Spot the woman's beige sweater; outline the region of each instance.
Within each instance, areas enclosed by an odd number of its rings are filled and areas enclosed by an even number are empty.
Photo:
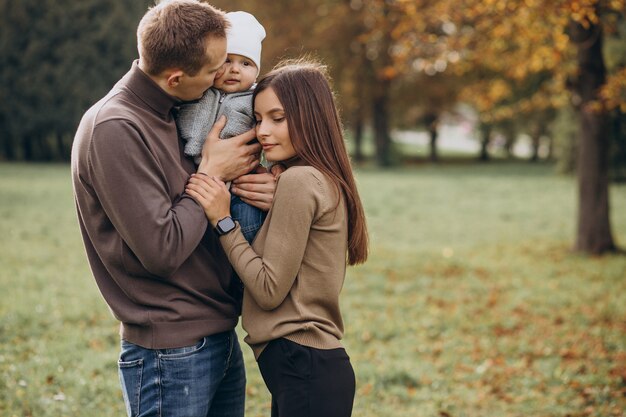
[[[339,296],[345,277],[347,249],[347,213],[343,196],[338,203],[338,192],[332,182],[318,170],[309,166],[292,166],[280,175],[277,182],[273,204],[264,223],[252,245],[248,244],[241,233],[239,227],[219,239],[229,259],[245,286],[242,311],[243,327],[248,334],[245,340],[252,348],[257,359],[269,341],[282,337],[303,345],[321,349],[341,348],[340,340],[343,335],[343,323],[339,307]]]

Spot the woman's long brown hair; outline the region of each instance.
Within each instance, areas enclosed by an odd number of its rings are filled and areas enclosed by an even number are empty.
[[[346,200],[348,215],[348,264],[353,265],[365,262],[368,256],[368,235],[364,211],[359,195],[346,148],[340,119],[324,66],[307,60],[284,61],[262,78],[255,89],[254,98],[262,91],[268,88],[272,89],[282,104],[288,125],[289,134],[296,153],[304,162],[316,168],[329,177],[342,192]]]

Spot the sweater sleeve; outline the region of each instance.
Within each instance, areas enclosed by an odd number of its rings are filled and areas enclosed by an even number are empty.
[[[267,234],[263,249],[263,257],[259,256],[243,237],[238,226],[237,230],[219,237],[232,265],[243,282],[246,289],[263,310],[273,310],[281,304],[291,289],[301,267],[311,227],[318,215],[322,195],[320,183],[310,171],[293,175],[292,170],[287,170],[279,177],[271,210],[272,214],[268,217]]]
[[[88,158],[90,166],[90,174],[93,188],[104,210],[117,232],[147,270],[158,277],[167,278],[175,272],[200,243],[208,223],[202,209],[189,197],[185,195],[173,203],[165,184],[159,163],[137,129],[130,122],[115,120],[102,123],[96,127]]]
[[[180,109],[177,120],[177,124],[181,138],[186,141],[185,150],[185,154],[191,156],[196,156],[200,155],[207,136],[217,117],[217,112],[219,107],[220,93],[216,90],[211,88],[206,91],[201,99],[196,102],[183,104]]]
[[[223,113],[227,118],[227,122],[219,137],[225,139],[230,138],[244,133],[255,127],[255,119],[253,114],[252,95],[252,94],[239,95],[229,99],[227,98],[219,109],[216,119],[220,117]]]

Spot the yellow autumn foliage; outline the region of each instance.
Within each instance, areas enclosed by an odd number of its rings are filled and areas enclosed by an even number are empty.
[[[460,97],[474,105],[479,112],[489,112],[489,118],[495,120],[519,112],[534,111],[539,108],[559,107],[568,103],[566,80],[575,73],[575,47],[566,33],[571,20],[587,25],[599,23],[601,18],[596,12],[598,4],[604,9],[624,14],[626,0],[468,0],[461,2],[454,0],[439,0],[435,2],[416,0],[390,2],[400,18],[395,28],[395,38],[398,44],[403,45],[403,54],[397,56],[395,61],[400,73],[405,72],[416,59],[420,59],[419,69],[426,70],[453,51],[460,59],[455,63],[448,62],[447,69],[468,79]],[[606,106],[612,108],[626,106],[626,70],[610,76],[600,95]],[[515,85],[523,85],[540,75],[545,81],[526,93],[526,97],[517,97]],[[486,83],[484,77],[489,77],[495,81]],[[415,34],[415,28],[420,28],[420,33]]]

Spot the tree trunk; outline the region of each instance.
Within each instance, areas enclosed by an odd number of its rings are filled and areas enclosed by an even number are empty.
[[[539,145],[541,142],[542,129],[541,126],[535,126],[531,129],[530,140],[530,150],[531,148],[530,161],[533,162],[537,162],[539,159]]]
[[[611,120],[610,149],[610,154],[609,158],[610,162],[609,167],[609,182],[626,182],[626,114],[621,113],[617,108],[609,116]]]
[[[599,87],[604,84],[606,77],[606,70],[602,53],[602,26],[590,23],[588,30],[579,24],[573,22],[570,26],[570,36],[579,49],[577,54],[579,75],[576,85],[580,99],[580,134],[577,164],[578,190],[578,220],[575,250],[591,254],[602,254],[616,249],[611,232],[609,209],[608,169],[609,139],[606,129],[607,121],[606,111],[590,107],[590,103],[597,98]]]
[[[535,162],[539,161],[539,153],[541,142],[541,138],[545,136],[547,132],[547,126],[542,118],[538,118],[538,120],[531,131],[531,145],[532,149],[531,162]]]
[[[384,167],[392,166],[391,141],[389,123],[389,97],[392,81],[392,77],[385,73],[386,69],[391,66],[393,62],[390,52],[393,41],[391,35],[391,30],[394,26],[394,20],[391,15],[391,3],[383,1],[381,10],[385,27],[382,27],[382,36],[380,43],[377,47],[377,58],[368,57],[366,52],[366,59],[370,58],[367,67],[373,70],[374,80],[374,85],[370,86],[372,89],[372,108],[373,112],[372,116],[376,151],[376,159],[379,166]]]
[[[481,149],[479,159],[481,161],[486,162],[490,159],[488,151],[488,147],[491,141],[491,136],[492,130],[491,126],[485,124],[481,124],[480,129],[481,139],[480,137],[481,143]]]
[[[361,162],[364,161],[364,156],[362,147],[363,143],[363,120],[362,111],[360,107],[355,111],[354,126],[354,157],[357,162]]]
[[[388,167],[392,165],[391,156],[391,141],[389,131],[389,113],[388,100],[389,82],[385,80],[378,80],[379,85],[375,89],[373,100],[373,121],[374,135],[376,150],[376,159],[379,166],[384,167]]]
[[[514,148],[516,141],[517,137],[517,133],[515,125],[512,121],[507,121],[502,127],[503,132],[505,141],[504,148],[506,155],[507,159],[514,159]]]
[[[40,149],[40,153],[39,160],[48,162],[49,161],[54,161],[55,157],[56,146],[54,137],[49,135],[40,135],[39,145]]]
[[[548,141],[548,147],[547,151],[546,160],[547,160],[552,162],[554,158],[554,139],[552,135],[549,135],[547,139]]]
[[[23,155],[23,159],[26,161],[32,161],[34,158],[33,142],[32,138],[29,134],[28,136],[24,136],[21,138]]]
[[[514,159],[514,153],[513,151],[516,139],[516,136],[514,131],[507,132],[507,133],[505,137],[505,151],[508,159]]]
[[[428,133],[430,141],[429,140],[430,153],[429,157],[431,162],[438,162],[439,159],[437,150],[438,128],[439,114],[428,112],[424,117],[424,122],[427,128]]]
[[[0,140],[2,140],[2,147],[4,156],[6,160],[11,161],[16,159],[16,154],[14,146],[14,140],[5,129],[1,134],[4,136]]]
[[[539,159],[539,151],[541,136],[540,132],[534,132],[534,133],[531,137],[531,147],[532,149],[531,162],[537,162]]]
[[[429,127],[430,145],[430,161],[433,162],[438,162],[439,159],[437,149],[437,145],[438,133],[436,125],[432,125]]]
[[[62,133],[58,132],[56,134],[56,144],[57,150],[59,157],[60,160],[65,161],[69,160],[69,154],[65,145],[64,139],[64,135]]]

